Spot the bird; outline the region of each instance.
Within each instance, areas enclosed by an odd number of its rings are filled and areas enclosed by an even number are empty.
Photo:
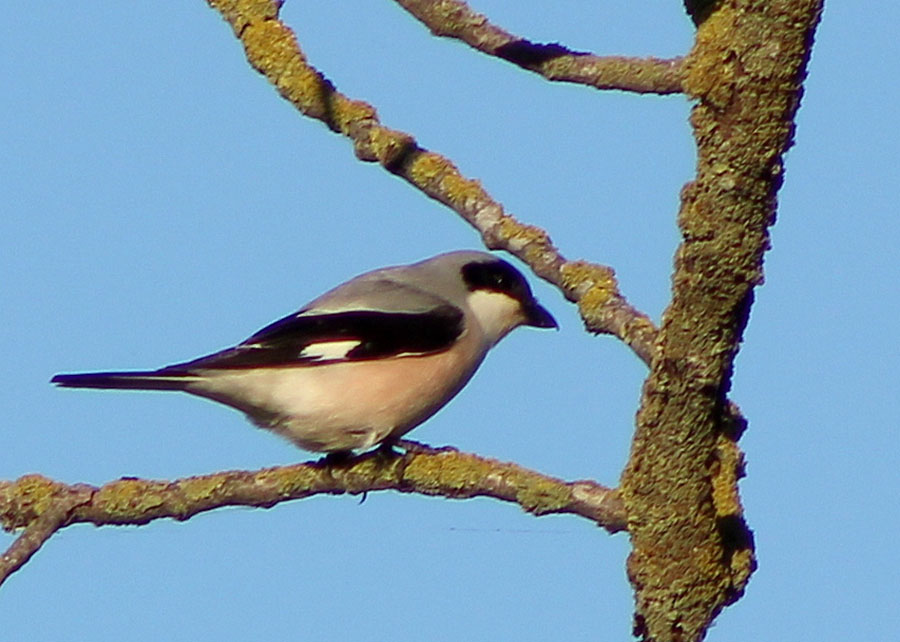
[[[195,359],[149,371],[94,372],[56,375],[50,381],[60,387],[77,388],[181,391],[225,404],[244,413],[257,426],[268,429],[308,451],[345,455],[375,447],[392,448],[405,434],[435,414],[466,385],[492,347],[516,327],[559,328],[555,318],[535,298],[525,277],[511,264],[485,251],[464,250],[445,253],[411,264],[376,269],[346,281],[287,316],[267,325],[236,346]]]

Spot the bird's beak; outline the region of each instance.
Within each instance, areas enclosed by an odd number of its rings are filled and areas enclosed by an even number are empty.
[[[524,324],[540,328],[554,328],[558,329],[558,324],[552,315],[542,306],[536,302],[525,308],[525,319]]]

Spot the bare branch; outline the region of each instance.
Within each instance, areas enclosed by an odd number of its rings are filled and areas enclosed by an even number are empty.
[[[413,136],[382,126],[372,105],[344,97],[321,73],[308,63],[298,44],[294,32],[277,19],[279,3],[265,0],[208,0],[210,5],[220,11],[244,45],[248,61],[276,87],[280,93],[304,114],[322,121],[331,129],[351,139],[360,160],[377,162],[430,197],[450,207],[479,231],[487,247],[509,252],[528,264],[538,276],[557,286],[569,300],[577,303],[586,328],[591,332],[612,334],[625,342],[645,363],[650,364],[656,329],[647,316],[631,306],[620,291],[612,268],[580,261],[568,261],[561,255],[544,230],[521,222],[505,212],[501,204],[491,198],[478,181],[465,178],[449,159],[419,147]]]
[[[774,221],[777,193],[783,178],[782,156],[791,144],[796,111],[823,0],[726,0],[714,3],[698,30],[696,44],[684,65],[684,89],[699,100],[690,118],[698,148],[697,179],[683,189],[679,223],[683,238],[675,257],[672,301],[664,314],[650,376],[644,385],[636,435],[621,486],[628,513],[633,549],[627,568],[636,594],[636,635],[655,641],[701,641],[717,612],[740,597],[755,567],[752,533],[745,523],[736,484],[743,471],[742,455],[735,442],[745,425],[736,408],[726,401],[734,360],[749,316],[754,287],[761,282],[763,257],[769,245],[768,228]]]
[[[322,494],[356,494],[386,490],[462,499],[483,496],[518,504],[526,511],[536,515],[567,513],[584,517],[613,533],[625,528],[625,516],[618,492],[591,481],[565,482],[513,464],[454,451],[419,447],[402,455],[373,452],[332,464],[326,460],[252,471],[228,471],[170,481],[159,481],[125,478],[96,487],[79,484],[71,486],[37,475],[27,475],[14,482],[0,482],[0,522],[5,530],[26,529],[0,560],[0,582],[23,565],[54,532],[70,524],[87,523],[98,525],[145,524],[155,519],[170,518],[183,521],[198,513],[226,506],[248,506],[268,508],[282,502]]]
[[[572,51],[558,44],[539,44],[513,35],[493,24],[483,15],[471,10],[466,3],[459,0],[395,0],[405,9],[424,24],[434,35],[457,39],[486,54],[501,58],[553,81],[568,82],[587,85],[600,89],[614,89],[639,93],[669,94],[682,92],[680,67],[682,59],[631,58],[618,56],[597,56],[589,53]]]
[[[7,551],[0,556],[0,586],[13,573],[23,566],[56,531],[68,524],[72,513],[75,508],[90,501],[94,488],[80,484],[69,486],[42,483],[42,479],[32,475],[21,478],[17,483],[18,487],[14,489],[8,482],[0,482],[0,517],[6,525],[8,503],[14,503],[17,509],[28,522],[24,532],[17,538]]]

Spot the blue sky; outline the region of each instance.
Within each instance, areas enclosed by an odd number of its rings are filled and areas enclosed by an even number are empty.
[[[462,220],[377,167],[356,161],[348,142],[298,114],[247,64],[227,25],[203,3],[47,2],[9,13],[1,28],[0,280],[0,347],[5,375],[0,400],[6,413],[0,479],[38,471],[63,481],[99,484],[127,475],[162,479],[304,461],[309,455],[249,425],[237,412],[188,396],[56,390],[47,381],[56,372],[157,367],[232,345],[337,283],[367,269],[480,245],[476,234]],[[897,627],[898,448],[896,440],[900,247],[895,200],[898,170],[896,3],[875,3],[854,14],[850,3],[833,0],[820,27],[766,267],[736,368],[732,395],[751,422],[742,442],[749,468],[741,487],[761,563],[743,600],[720,615],[709,641],[881,639]],[[284,504],[270,510],[226,509],[179,523],[164,520],[142,528],[74,526],[58,534],[0,590],[3,637],[9,640],[237,640],[284,637],[373,640],[628,639],[632,600],[623,567],[629,544],[574,517],[533,518],[494,500],[453,501],[380,492],[367,498],[325,497]],[[290,0],[282,11],[311,60],[347,95],[374,103],[384,124],[414,134],[422,145],[447,155],[521,220],[545,227],[566,256],[613,265],[630,300],[657,320],[668,299],[679,189],[693,174],[694,155],[684,97],[640,97],[551,83],[450,41],[438,40],[391,2],[306,3]],[[537,294],[561,321],[560,333],[518,330],[499,346],[459,397],[411,436],[518,463],[561,477],[615,484],[627,456],[644,366],[617,340],[585,335],[574,308],[550,287],[536,281]],[[558,2],[549,6],[495,1],[472,4],[515,34],[602,54],[674,56],[689,48],[693,31],[678,2]]]

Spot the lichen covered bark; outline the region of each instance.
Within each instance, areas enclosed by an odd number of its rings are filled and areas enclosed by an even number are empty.
[[[754,287],[762,282],[762,257],[769,245],[768,228],[774,221],[777,191],[782,181],[782,156],[789,147],[813,35],[821,9],[821,0],[731,1],[720,3],[699,28],[695,45],[684,66],[684,88],[698,102],[690,118],[698,148],[697,178],[683,189],[679,222],[683,239],[676,253],[672,301],[663,316],[650,376],[645,383],[630,460],[622,478],[621,492],[626,505],[633,548],[627,569],[636,593],[636,634],[647,640],[700,640],[717,612],[740,596],[753,569],[752,536],[743,519],[736,484],[742,470],[742,457],[736,446],[735,410],[726,400],[734,360],[751,305]]]

